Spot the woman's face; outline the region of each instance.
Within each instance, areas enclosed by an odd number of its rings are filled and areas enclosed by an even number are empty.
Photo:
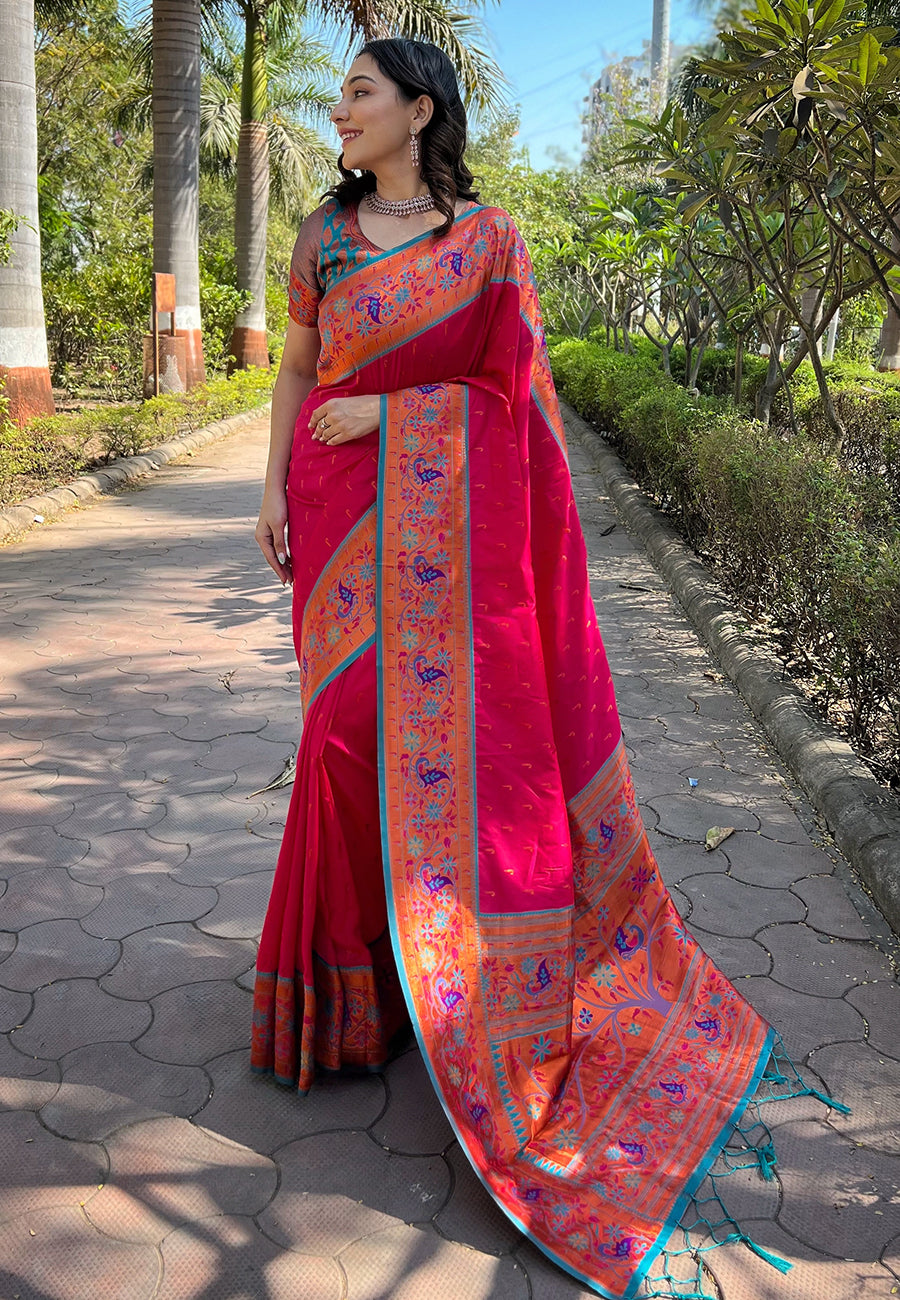
[[[363,54],[353,62],[344,80],[340,100],[332,111],[331,118],[341,139],[344,166],[351,170],[377,170],[378,164],[390,159],[408,159],[410,129],[413,125],[419,131],[430,116],[430,100],[423,96],[419,100],[408,102],[400,95],[397,85],[382,73],[372,56]]]

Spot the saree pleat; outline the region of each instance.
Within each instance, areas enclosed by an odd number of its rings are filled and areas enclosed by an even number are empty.
[[[353,662],[317,697],[305,722],[285,832],[260,948],[255,994],[252,1065],[305,1092],[312,1085],[317,1065],[325,1069],[378,1069],[386,1061],[391,1040],[408,1020],[388,935],[378,829],[374,656],[371,651]]]
[[[364,246],[352,215],[331,203],[318,215],[319,381],[298,419],[288,483],[296,639],[305,719],[293,797],[261,945],[256,989],[253,1063],[305,1092],[318,1066],[379,1068],[404,1020],[401,992],[438,1096],[474,1169],[507,1215],[562,1267],[611,1300],[634,1297],[760,1082],[774,1034],[687,933],[661,878],[637,808],[610,673],[591,598],[584,550],[528,256],[507,214],[480,208],[460,217],[446,240],[419,239],[386,254]],[[311,442],[309,412],[338,392],[381,394],[380,432],[336,449]]]

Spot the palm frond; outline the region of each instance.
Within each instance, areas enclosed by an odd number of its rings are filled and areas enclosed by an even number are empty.
[[[391,29],[385,33],[433,43],[446,52],[456,69],[466,106],[479,118],[496,120],[508,106],[507,81],[488,47],[488,35],[474,4],[455,3],[451,0],[389,0],[380,6],[383,22]]]
[[[336,149],[328,146],[313,128],[276,114],[268,123],[268,134],[273,198],[289,212],[303,213],[318,203],[318,197],[328,182],[336,173]]]

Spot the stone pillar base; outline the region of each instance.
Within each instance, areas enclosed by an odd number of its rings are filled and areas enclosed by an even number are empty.
[[[0,378],[3,394],[9,401],[9,419],[22,426],[30,419],[42,416],[51,416],[56,413],[48,367],[10,367],[0,366]]]
[[[270,369],[266,330],[236,326],[231,337],[229,350],[234,359],[229,365],[229,373],[236,369],[245,369],[250,366],[266,369]]]

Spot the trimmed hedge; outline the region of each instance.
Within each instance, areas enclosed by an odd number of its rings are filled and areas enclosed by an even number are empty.
[[[720,576],[751,612],[774,628],[801,682],[850,737],[883,778],[900,783],[900,494],[898,488],[900,437],[900,385],[865,369],[845,366],[836,389],[849,434],[839,448],[821,418],[821,405],[802,372],[794,389],[795,409],[804,429],[800,437],[749,419],[723,398],[691,394],[662,374],[655,360],[643,352],[631,358],[589,341],[563,340],[551,344],[551,363],[560,392],[583,416],[604,431],[638,479],[677,520],[688,541],[712,560]]]
[[[230,378],[214,380],[187,393],[161,395],[138,405],[104,406],[33,420],[23,428],[0,421],[0,505],[7,505],[68,480],[86,471],[121,456],[132,455],[175,436],[265,403],[271,392],[274,376],[269,370],[236,371]]]

